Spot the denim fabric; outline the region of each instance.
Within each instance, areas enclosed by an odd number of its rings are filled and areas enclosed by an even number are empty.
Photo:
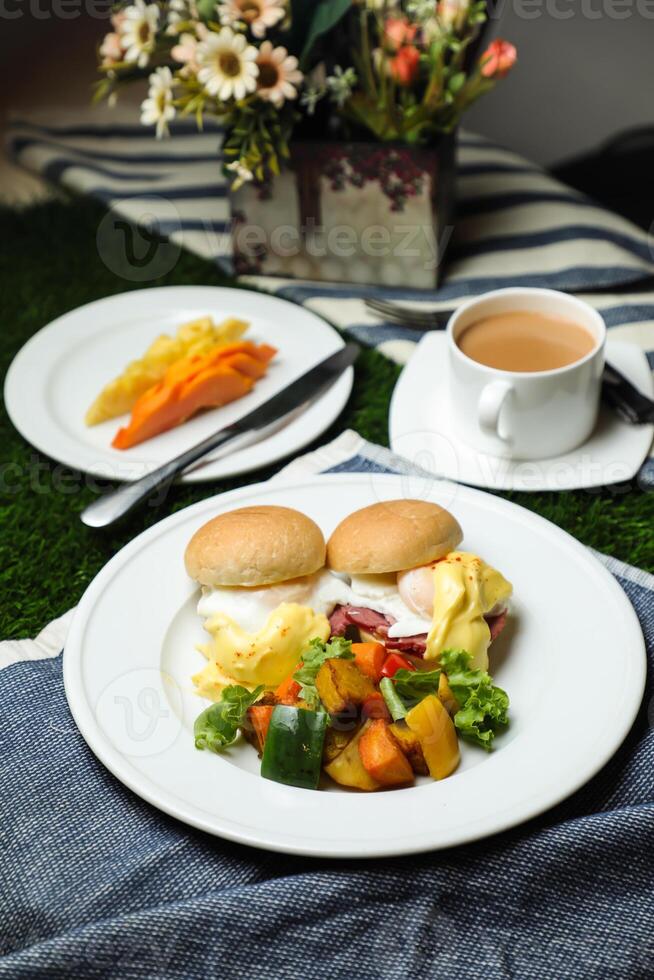
[[[210,837],[163,815],[122,786],[93,756],[72,722],[63,691],[61,658],[17,664],[0,672],[1,699],[5,715],[1,732],[0,978],[145,978],[247,980],[254,978],[353,978],[485,978],[557,978],[650,978],[654,972],[654,744],[648,717],[654,637],[654,601],[648,577],[608,561],[637,611],[646,637],[650,662],[647,693],[634,728],[609,764],[575,795],[537,820],[498,836],[465,847],[411,857],[365,862],[304,859],[258,851]],[[389,468],[362,455],[339,469]],[[579,691],[575,711],[593,712]]]

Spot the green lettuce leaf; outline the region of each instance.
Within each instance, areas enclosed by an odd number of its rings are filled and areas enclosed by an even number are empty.
[[[470,669],[471,656],[463,650],[449,650],[442,653],[439,659],[440,665],[446,674],[449,685],[460,706],[454,717],[455,726],[462,736],[488,750],[492,749],[495,733],[508,724],[509,697],[504,690],[494,685],[492,678],[486,671]]]
[[[311,640],[309,646],[301,655],[302,665],[294,674],[293,678],[301,687],[300,697],[307,703],[308,707],[314,710],[320,707],[321,702],[315,684],[317,675],[324,662],[329,659],[355,659],[351,649],[352,642],[341,637],[336,637],[330,642],[324,642],[318,638]]]
[[[221,700],[205,709],[197,718],[194,725],[195,747],[201,750],[208,749],[218,753],[233,743],[237,737],[239,729],[244,723],[247,710],[261,695],[265,688],[261,685],[251,692],[239,685],[230,685],[223,690]]]
[[[441,670],[437,669],[429,671],[399,669],[392,678],[397,693],[406,703],[410,708],[430,694],[438,692]]]

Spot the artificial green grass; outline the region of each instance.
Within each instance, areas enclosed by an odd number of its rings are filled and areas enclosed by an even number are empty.
[[[93,497],[82,476],[40,455],[16,433],[2,408],[0,423],[3,452],[0,468],[0,589],[0,638],[30,636],[77,602],[94,575],[113,554],[140,531],[171,512],[214,493],[269,478],[283,463],[239,479],[192,486],[173,486],[161,508],[144,508],[118,529],[103,533],[86,529],[76,516]],[[0,210],[0,291],[3,319],[0,335],[0,365],[5,373],[14,354],[33,333],[57,316],[94,299],[146,285],[127,281],[112,273],[101,260],[96,247],[96,232],[105,212],[88,200],[50,202],[23,211]],[[545,516],[587,544],[654,572],[654,495],[629,485],[589,492],[508,494],[509,498]],[[349,426],[374,443],[388,444],[387,420],[388,402],[400,369],[375,352],[366,349],[357,361],[355,390],[340,419],[316,444],[324,443]],[[230,284],[213,265],[183,252],[171,272],[147,285],[203,284]]]

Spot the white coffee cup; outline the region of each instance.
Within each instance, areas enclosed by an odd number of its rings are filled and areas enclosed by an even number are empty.
[[[447,327],[449,391],[452,424],[455,434],[470,446],[488,454],[516,459],[541,459],[561,455],[578,447],[590,436],[597,421],[605,353],[606,327],[600,314],[586,303],[570,295],[547,289],[514,287],[490,292],[463,304],[452,316]],[[517,372],[498,369],[481,364],[464,354],[456,342],[466,327],[486,316],[518,311],[535,312],[566,319],[586,328],[597,341],[591,352],[571,364],[557,369],[535,372]]]

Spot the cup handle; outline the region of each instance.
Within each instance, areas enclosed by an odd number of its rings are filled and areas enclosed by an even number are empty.
[[[482,390],[478,406],[478,419],[480,427],[486,435],[499,438],[506,442],[511,442],[511,434],[500,432],[500,417],[501,411],[508,397],[513,391],[513,387],[510,383],[503,381],[495,381],[490,383]]]

